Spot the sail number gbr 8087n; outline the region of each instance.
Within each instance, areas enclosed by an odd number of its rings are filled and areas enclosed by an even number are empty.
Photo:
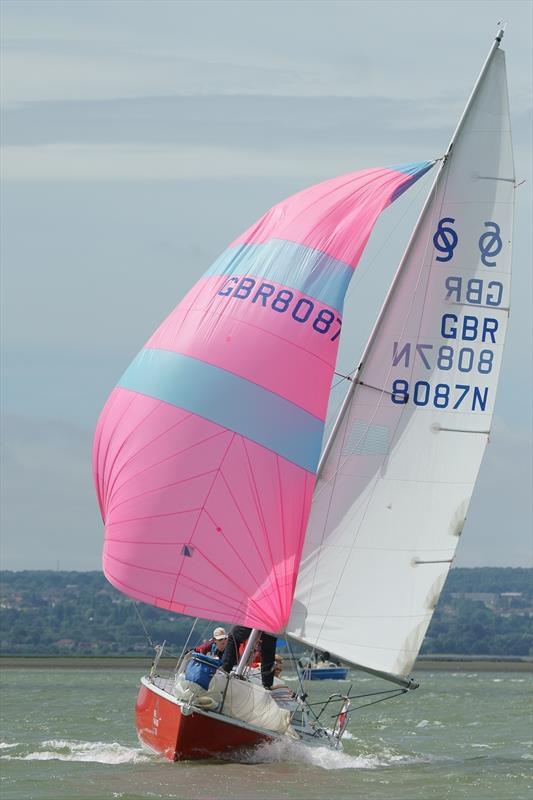
[[[478,311],[501,308],[505,291],[503,283],[499,280],[449,275],[443,278],[444,303],[468,308],[469,312],[463,316],[447,311],[440,316],[440,339],[447,343],[441,344],[393,341],[392,367],[420,369],[440,373],[456,371],[465,375],[488,376],[492,372],[495,362],[495,352],[493,347],[503,344],[499,341],[499,320],[488,314],[481,315]],[[417,406],[433,406],[439,409],[485,412],[489,396],[489,386],[466,383],[450,383],[446,375],[442,375],[443,380],[431,383],[423,379],[409,382],[406,378],[393,378],[391,388],[391,401],[399,406],[411,402]],[[445,228],[455,236],[448,242],[449,248],[445,256],[437,256],[436,261],[451,261],[458,238],[452,228]],[[479,245],[482,263],[489,267],[496,267],[496,261],[488,260],[485,240],[488,234],[480,236]],[[498,237],[495,245],[491,239],[491,258],[499,254],[502,248],[499,226],[495,223],[484,223],[496,229]],[[443,230],[442,223],[455,221],[449,218],[440,221],[433,243],[441,253],[444,249],[438,237]]]

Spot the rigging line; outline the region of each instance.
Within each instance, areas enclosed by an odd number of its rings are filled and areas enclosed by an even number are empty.
[[[292,661],[297,673],[298,681],[300,686],[301,694],[304,695],[306,694],[304,689],[303,682],[302,673],[298,670],[298,666],[292,648],[290,639],[285,635],[285,640],[290,656],[291,661]]]
[[[317,701],[308,705],[316,705],[327,704],[339,699],[359,699],[379,695],[393,695],[402,694],[408,691],[406,688],[395,688],[393,689],[376,691],[372,692],[366,692],[361,694],[353,695],[347,694],[346,696],[339,693],[332,695],[325,701]]]
[[[295,666],[300,690],[299,692],[299,696],[302,701],[305,705],[309,712],[313,715],[314,719],[318,722],[318,718],[314,710],[311,705],[307,701],[308,694],[305,690],[303,683],[303,679],[302,674],[298,669],[296,660],[291,645],[290,640],[286,635],[285,639],[286,643],[291,659]]]
[[[178,662],[176,666],[176,669],[181,662],[184,656],[187,651],[188,646],[194,630],[199,618],[196,617],[183,648],[179,657]]]
[[[405,689],[397,692],[397,694],[390,696],[381,698],[368,703],[362,704],[352,709],[352,708],[348,709],[346,713],[349,714],[353,712],[362,708],[370,707],[372,705],[389,700],[393,699],[398,696],[408,691],[409,690]],[[334,717],[338,715],[332,715]]]
[[[134,607],[137,614],[139,620],[144,631],[148,641],[152,649],[155,649],[155,646],[150,636],[146,626],[139,610],[137,601],[133,601]]]

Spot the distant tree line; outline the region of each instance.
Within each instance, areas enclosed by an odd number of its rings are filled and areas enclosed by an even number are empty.
[[[189,640],[193,619],[130,600],[113,588],[100,572],[26,571],[17,572],[3,571],[0,575],[0,651],[2,655],[152,655],[152,643],[166,642],[167,650],[178,655],[187,642],[192,646],[208,637],[217,621],[198,620]],[[533,635],[530,630],[533,603],[532,570],[519,568],[454,568],[450,573],[423,645],[422,655],[533,656]]]

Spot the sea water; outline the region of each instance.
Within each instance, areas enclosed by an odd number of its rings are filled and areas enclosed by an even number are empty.
[[[420,688],[405,695],[352,713],[342,752],[293,744],[269,744],[231,760],[172,763],[144,752],[136,739],[133,712],[139,677],[139,670],[49,668],[2,671],[0,766],[2,800],[73,800],[158,798],[232,800],[358,798],[362,800],[443,800],[447,798],[477,800],[529,800],[533,797],[532,694],[533,677],[530,673],[496,672],[419,672]],[[352,693],[376,690],[376,679],[352,673],[349,680],[312,683],[312,692],[320,697],[352,687]],[[296,678],[288,679],[297,689]]]

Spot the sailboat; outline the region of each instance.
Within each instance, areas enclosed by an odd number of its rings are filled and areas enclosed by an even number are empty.
[[[411,672],[452,561],[490,431],[509,310],[513,206],[515,185],[504,53],[500,28],[444,157],[429,161],[350,173],[304,190],[273,207],[228,247],[152,336],[118,382],[100,416],[94,442],[94,477],[105,529],[103,568],[109,581],[128,596],[175,613],[251,627],[249,641],[235,671],[227,675],[212,658],[188,653],[170,676],[161,676],[157,661],[141,681],[136,707],[137,732],[144,745],[172,760],[206,757],[280,738],[339,747],[349,713],[350,694],[343,695],[332,731],[312,718],[305,698],[264,690],[247,661],[262,630],[328,653],[343,664],[384,678],[402,693],[417,687]],[[379,214],[431,168],[436,175],[357,369],[346,378],[347,393],[326,445],[321,444],[341,330],[344,295]]]

